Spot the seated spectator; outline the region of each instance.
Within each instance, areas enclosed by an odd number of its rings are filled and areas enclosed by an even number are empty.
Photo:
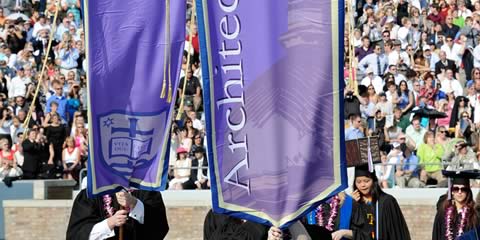
[[[381,92],[379,95],[378,93],[379,99],[376,105],[376,108],[381,111],[382,115],[385,116],[389,116],[393,115],[393,106],[392,102],[388,101],[387,102],[386,95],[384,92]]]
[[[414,141],[407,137],[407,136],[403,134],[399,137],[400,143],[400,148],[403,154],[403,158],[396,167],[396,171],[395,176],[396,184],[401,188],[409,187],[414,188],[420,188],[425,186],[425,184],[419,180],[418,161],[418,157],[414,153],[415,145]]]
[[[81,162],[80,161],[80,150],[76,147],[75,146],[75,141],[73,137],[67,137],[65,141],[65,146],[62,153],[62,157],[64,170],[64,179],[71,179],[78,178],[78,172],[80,169]]]
[[[455,137],[457,138],[461,138],[465,139],[468,143],[474,143],[475,139],[471,139],[471,137],[477,136],[471,133],[475,132],[476,127],[473,123],[468,112],[466,111],[465,111],[461,113],[461,117],[457,123],[455,127]]]
[[[443,168],[441,159],[443,154],[443,149],[441,145],[435,143],[434,133],[430,131],[427,131],[424,136],[423,143],[418,147],[417,154],[421,168],[420,180],[426,184],[428,180],[433,179],[437,181],[437,186],[445,186],[446,182],[444,177],[441,172]]]
[[[411,121],[411,125],[408,127],[407,128],[405,132],[408,137],[412,139],[415,143],[416,144],[416,148],[419,148],[420,145],[425,142],[424,137],[424,136],[427,131],[427,130],[420,125],[420,118],[416,117]]]
[[[207,171],[208,173],[208,164],[203,147],[199,147],[194,150],[194,158],[192,158],[192,166],[190,175],[189,180],[182,184],[184,189],[208,189],[208,180],[209,182]]]
[[[362,120],[360,116],[361,115],[357,115],[353,114],[349,117],[350,119],[350,127],[346,129],[345,130],[345,140],[349,140],[361,138],[365,137],[363,130],[361,126],[362,124]]]
[[[203,131],[204,129],[204,127],[202,121],[197,118],[197,113],[194,111],[189,111],[187,115],[193,122],[193,128],[197,129],[199,131]]]
[[[187,130],[187,128],[182,128],[184,129],[180,129],[180,133],[178,137],[179,137],[179,145],[180,147],[185,149],[188,153],[191,150],[192,146],[192,138],[187,134],[194,134],[191,132],[189,133]]]
[[[182,189],[182,185],[190,179],[192,163],[192,160],[189,158],[187,158],[188,151],[182,147],[177,148],[177,159],[175,162],[174,177],[169,183],[169,190],[180,190]]]
[[[393,180],[395,169],[395,164],[396,164],[400,161],[401,151],[399,151],[399,146],[401,146],[397,143],[393,143],[393,148],[388,155],[388,157],[386,153],[382,151],[381,154],[381,164],[376,164],[375,169],[375,171],[377,175],[379,183],[382,188],[392,188],[394,185],[394,178]]]
[[[14,152],[11,151],[9,143],[7,139],[3,138],[1,139],[0,140],[0,149],[1,147],[0,156],[0,180],[2,180],[7,177],[14,178],[22,176],[23,172],[17,164],[16,160],[14,157]]]
[[[480,170],[480,166],[475,154],[465,141],[461,140],[455,146],[456,149],[453,158],[452,157],[450,162],[449,160],[449,164],[446,169],[447,170],[453,171],[474,170]]]
[[[185,76],[180,79],[179,89],[178,87],[179,94],[178,94],[180,99],[182,98],[183,90],[185,84],[185,102],[189,101],[193,101],[194,109],[196,112],[199,108],[201,103],[201,85],[198,79],[194,76],[193,75],[192,70],[190,67],[187,72],[186,79],[186,84],[185,81]]]

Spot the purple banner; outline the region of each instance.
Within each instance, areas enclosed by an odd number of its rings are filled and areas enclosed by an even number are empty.
[[[86,21],[88,68],[90,142],[89,149],[89,166],[88,170],[89,182],[88,189],[90,194],[96,195],[122,187],[134,186],[145,190],[161,190],[165,187],[168,162],[168,141],[173,105],[165,93],[169,90],[174,95],[170,98],[175,99],[185,33],[185,1],[157,1],[145,0],[127,1],[105,0],[87,0],[86,5]],[[164,74],[169,72],[167,67],[171,68],[171,77]]]
[[[343,141],[342,90],[340,74],[342,67],[343,46],[339,43],[343,38],[343,2],[323,0],[276,0],[254,1],[224,0],[213,1],[197,0],[203,72],[209,151],[213,205],[215,211],[245,218],[267,224],[282,226],[298,218],[315,206],[320,201],[346,187],[346,176],[342,151]]]

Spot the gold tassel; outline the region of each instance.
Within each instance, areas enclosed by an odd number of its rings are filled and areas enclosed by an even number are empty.
[[[171,57],[169,53],[168,64],[168,84],[169,82],[168,95],[167,102],[169,102],[169,104],[172,100],[172,88],[171,71]]]
[[[192,1],[193,6],[192,7],[192,13],[190,18],[190,22],[189,31],[190,31],[189,36],[189,40],[190,44],[188,50],[187,61],[187,65],[185,73],[184,81],[181,96],[180,107],[176,117],[176,120],[180,120],[182,116],[184,106],[185,92],[186,85],[188,72],[191,66],[190,65],[190,59],[191,55],[190,53],[192,50],[193,45],[192,42],[192,36],[194,20],[194,15],[196,11],[196,1]]]
[[[165,25],[166,43],[164,49],[164,55],[163,78],[162,89],[161,93],[160,98],[165,98],[166,90],[166,84],[167,75],[166,77],[167,69],[167,65],[169,61],[169,53],[168,55],[170,40],[170,21],[170,0],[166,0],[165,15]]]

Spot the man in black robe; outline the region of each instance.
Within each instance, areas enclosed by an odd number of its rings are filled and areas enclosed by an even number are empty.
[[[136,190],[131,193],[125,192],[109,195],[112,209],[113,218],[109,222],[108,212],[105,206],[106,201],[104,197],[88,198],[85,190],[82,190],[75,199],[71,214],[67,232],[66,240],[85,240],[89,239],[91,235],[96,234],[104,236],[101,232],[108,232],[112,230],[115,232],[105,237],[99,239],[119,239],[119,225],[123,226],[123,240],[136,240],[163,239],[169,231],[165,208],[160,192]],[[120,210],[123,205],[131,206],[129,214],[127,210]],[[129,199],[133,199],[134,205],[129,204]],[[113,222],[115,227],[109,227]]]

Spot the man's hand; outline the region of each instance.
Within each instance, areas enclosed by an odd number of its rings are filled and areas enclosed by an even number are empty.
[[[119,227],[125,224],[128,218],[128,212],[125,210],[120,210],[116,212],[115,213],[112,217],[111,217],[107,219],[107,223],[110,229],[112,229],[115,227]]]
[[[268,233],[268,240],[282,240],[283,238],[283,233],[279,228],[275,227],[272,226],[269,230]]]
[[[125,208],[129,208],[131,210],[136,206],[137,200],[134,196],[133,196],[128,192],[122,191],[116,193],[116,197],[119,204],[120,205]]]

